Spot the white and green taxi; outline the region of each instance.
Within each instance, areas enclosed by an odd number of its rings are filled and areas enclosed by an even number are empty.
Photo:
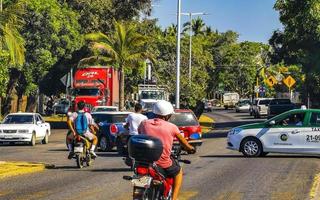
[[[320,109],[295,109],[281,114],[261,123],[250,124],[237,127],[230,130],[228,134],[227,145],[228,149],[236,150],[242,152],[244,156],[251,157],[264,156],[269,153],[278,153],[319,154],[320,150]]]

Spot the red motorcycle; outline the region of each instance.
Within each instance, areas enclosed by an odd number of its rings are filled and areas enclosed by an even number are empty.
[[[149,136],[142,135],[138,135],[130,138],[128,145],[128,148],[130,157],[134,159],[134,176],[124,176],[123,179],[132,181],[133,187],[133,200],[171,200],[172,198],[174,179],[170,177],[166,177],[164,172],[162,168],[158,167],[154,162],[160,158],[163,149],[161,141],[159,139]],[[180,160],[181,149],[180,145],[175,145],[172,152],[172,156],[176,161],[183,162],[190,165],[190,161],[184,160]]]

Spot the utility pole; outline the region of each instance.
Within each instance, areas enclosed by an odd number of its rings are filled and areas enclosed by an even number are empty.
[[[205,13],[201,12],[195,13],[189,12],[187,13],[180,13],[183,15],[189,16],[189,20],[190,24],[189,29],[189,75],[188,73],[189,80],[189,84],[191,84],[192,76],[192,16],[199,15],[208,15]]]
[[[178,0],[177,9],[177,47],[176,51],[177,55],[176,67],[176,98],[175,105],[178,110],[180,107],[180,37],[181,29],[180,31],[181,16],[180,18],[181,12],[181,0]]]

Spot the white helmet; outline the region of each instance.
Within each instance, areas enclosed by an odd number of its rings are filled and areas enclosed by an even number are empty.
[[[153,113],[161,116],[166,116],[174,113],[174,109],[171,103],[167,101],[163,100],[160,100],[154,104],[153,107]]]

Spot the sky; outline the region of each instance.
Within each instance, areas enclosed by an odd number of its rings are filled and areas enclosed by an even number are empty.
[[[276,0],[181,0],[181,12],[201,12],[208,13],[208,15],[200,16],[209,27],[210,25],[214,31],[216,29],[220,32],[224,32],[228,30],[232,30],[238,32],[240,41],[250,41],[267,43],[274,30],[282,29],[282,26],[279,20],[279,13],[273,9],[274,4]],[[176,24],[177,0],[153,0],[153,10],[151,18],[158,18],[158,23],[163,29],[173,23]],[[182,24],[189,20],[189,16],[181,16],[181,22]]]

